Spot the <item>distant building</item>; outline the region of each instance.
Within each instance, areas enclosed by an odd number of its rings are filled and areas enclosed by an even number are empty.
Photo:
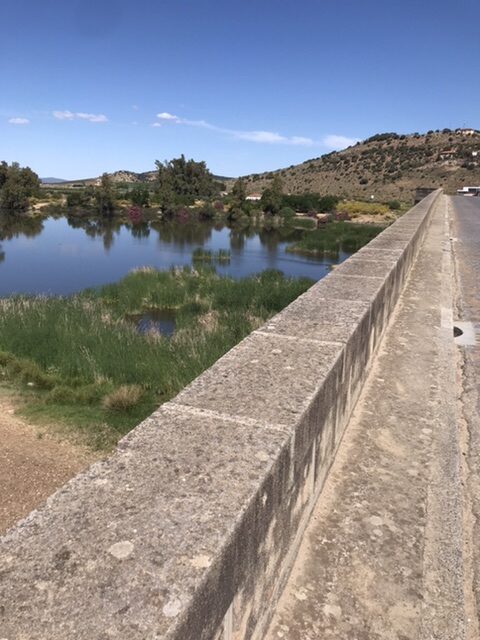
[[[455,130],[455,132],[462,135],[471,136],[475,134],[476,132],[476,130],[471,128],[460,128]]]
[[[467,196],[479,196],[480,194],[480,186],[465,186],[460,189],[456,190],[458,195]]]
[[[261,200],[262,195],[259,193],[252,193],[246,196],[246,200],[251,201],[257,201]]]

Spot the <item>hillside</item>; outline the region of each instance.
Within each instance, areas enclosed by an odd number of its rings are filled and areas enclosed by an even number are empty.
[[[149,183],[154,182],[157,176],[157,170],[138,173],[126,170],[119,170],[109,174],[109,175],[114,183],[128,184]],[[74,184],[83,185],[93,185],[95,186],[100,184],[101,178],[97,177],[95,178],[81,179],[65,182],[64,181],[62,186],[67,187]],[[213,175],[214,179],[221,182],[231,180],[231,178]]]
[[[43,184],[48,184],[46,185],[54,184],[58,184],[66,182],[64,179],[61,179],[53,177],[48,177],[44,178],[40,178],[40,182]]]
[[[126,170],[119,170],[109,174],[113,182],[118,183],[130,183],[132,184],[154,182],[156,175],[156,171],[152,171],[140,173]],[[89,186],[88,185],[98,186],[102,178],[98,177],[72,180],[68,181],[63,181],[62,187],[67,187],[75,185]]]
[[[405,201],[411,201],[417,187],[444,188],[448,194],[465,185],[480,185],[480,131],[460,129],[454,130],[445,129],[441,131],[430,131],[425,134],[402,135],[394,133],[379,134],[339,152],[333,152],[278,171],[246,175],[248,193],[262,192],[276,173],[281,176],[284,184],[284,191],[290,193],[317,192],[321,194],[332,194],[348,198],[369,198],[373,194],[377,200],[399,199]],[[126,170],[120,170],[109,174],[115,183],[150,183],[155,180],[156,171],[137,173]],[[98,185],[101,180],[97,177],[66,182],[48,186],[68,187],[75,185]],[[229,190],[236,180],[222,176],[213,176],[218,180],[226,183]]]
[[[464,185],[480,185],[480,131],[460,129],[454,130],[445,129],[424,134],[401,135],[393,133],[379,134],[339,152],[333,152],[278,171],[245,176],[248,192],[262,192],[275,174],[280,174],[284,184],[284,190],[289,193],[316,192],[323,194],[328,193],[350,198],[369,198],[372,194],[377,199],[385,200],[392,199],[411,200],[417,187],[443,187],[449,194]]]

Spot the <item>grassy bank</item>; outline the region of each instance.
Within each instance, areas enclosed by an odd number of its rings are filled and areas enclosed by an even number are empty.
[[[345,222],[327,223],[324,227],[318,229],[306,232],[300,240],[288,246],[286,250],[293,253],[319,256],[323,255],[337,257],[340,250],[351,253],[356,251],[366,244],[382,231],[382,227],[374,225],[356,224]]]
[[[311,285],[310,280],[286,278],[277,272],[267,271],[257,276],[238,280],[218,276],[213,270],[204,269],[197,271],[186,269],[163,272],[148,269],[135,271],[117,283],[66,298],[14,297],[0,300],[0,372],[4,381],[20,390],[24,401],[23,412],[33,421],[62,423],[91,446],[101,448],[108,447],[161,404],[174,395],[250,332],[293,300]],[[175,312],[175,332],[170,339],[155,331],[141,335],[129,318],[161,310]]]

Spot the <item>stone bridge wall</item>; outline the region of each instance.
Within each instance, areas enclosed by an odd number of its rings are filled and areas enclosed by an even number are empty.
[[[260,640],[289,571],[310,512],[320,492],[382,334],[397,301],[423,237],[432,206],[439,192],[435,192],[240,344],[124,438],[113,455],[74,478],[2,538],[0,550],[0,638],[7,640]]]

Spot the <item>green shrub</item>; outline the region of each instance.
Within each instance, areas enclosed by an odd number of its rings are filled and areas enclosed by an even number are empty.
[[[288,207],[282,207],[279,212],[280,213],[277,214],[285,220],[290,220],[295,216],[295,212],[292,208]]]
[[[388,206],[390,210],[399,210],[401,207],[401,203],[397,200],[392,200],[387,203],[387,207]]]
[[[316,227],[316,223],[315,219],[306,217],[296,217],[291,221],[291,225],[295,228],[302,229],[312,229]]]
[[[346,212],[353,218],[359,215],[385,215],[389,210],[387,206],[380,203],[356,201],[347,201],[341,203],[340,209]]]
[[[354,224],[346,222],[336,222],[327,224],[321,228],[307,232],[301,240],[287,247],[287,251],[295,253],[301,253],[307,255],[328,255],[337,256],[341,250],[352,254],[366,244],[378,234],[382,231],[381,227],[363,224]]]

